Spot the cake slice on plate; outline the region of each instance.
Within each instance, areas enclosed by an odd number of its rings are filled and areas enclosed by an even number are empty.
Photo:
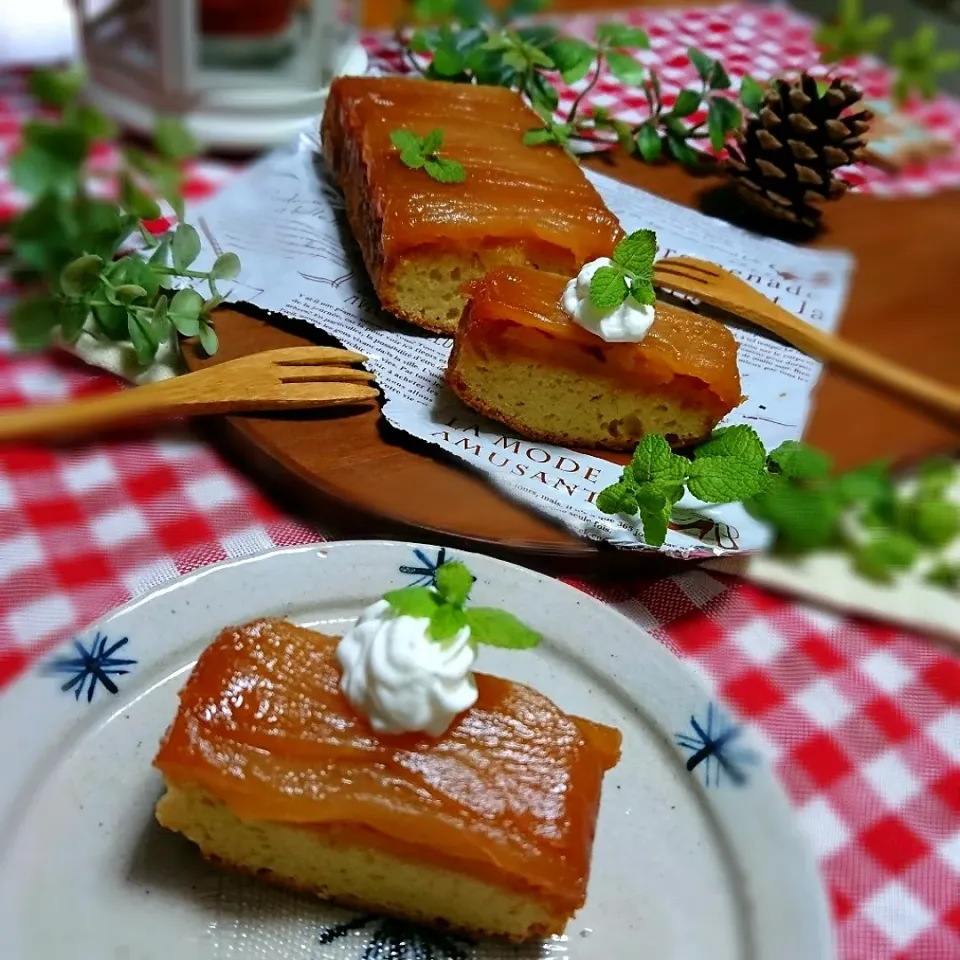
[[[501,264],[531,266],[572,274],[585,262],[611,249],[622,235],[619,224],[576,163],[557,147],[523,145],[524,132],[543,125],[539,117],[515,92],[500,87],[425,81],[414,78],[342,78],[333,81],[322,123],[323,154],[345,193],[347,215],[382,306],[393,314],[432,331],[453,335],[465,304],[462,284]],[[462,182],[436,182],[425,169],[406,166],[390,135],[402,130],[423,139],[436,130],[442,134],[441,157],[460,163],[466,174]]]
[[[277,619],[227,629],[204,651],[180,696],[180,708],[155,760],[167,787],[156,809],[159,822],[194,841],[209,860],[344,904],[476,935],[521,940],[558,933],[584,902],[603,777],[619,758],[620,732],[567,714],[530,687],[482,674],[469,675],[477,640],[461,629],[440,642],[426,636],[432,620],[404,615],[381,600],[342,641]],[[414,650],[419,659],[397,683],[373,673]],[[399,714],[401,726],[450,724],[444,732],[384,732]],[[379,644],[399,644],[386,658],[372,652]],[[372,717],[361,714],[361,700]]]

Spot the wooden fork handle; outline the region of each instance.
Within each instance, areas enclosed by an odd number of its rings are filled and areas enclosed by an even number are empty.
[[[189,391],[185,391],[175,378],[134,388],[60,404],[49,404],[17,411],[0,416],[0,443],[28,439],[47,440],[64,440],[123,423],[132,423],[160,415],[179,416],[189,405]]]
[[[960,428],[960,391],[952,388],[839,337],[828,334],[784,312],[791,322],[784,321],[781,336],[804,353],[844,371],[864,382],[879,388],[884,392],[920,409],[955,429]]]
[[[45,405],[0,416],[0,443],[27,440],[63,441],[70,440],[113,427],[177,417],[310,408],[370,401],[378,396],[377,390],[365,382],[317,384],[311,391],[316,397],[265,400],[254,396],[225,399],[198,389],[202,371],[130,389],[62,404]]]

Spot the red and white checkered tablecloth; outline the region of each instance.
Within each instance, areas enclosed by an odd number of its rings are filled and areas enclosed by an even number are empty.
[[[765,744],[817,855],[834,905],[840,960],[943,960],[960,956],[960,661],[925,638],[821,612],[733,580],[695,569],[668,578],[601,584],[570,582],[609,603],[650,631],[699,671],[722,698],[752,724]],[[0,688],[50,646],[131,597],[205,564],[282,545],[321,541],[323,534],[291,517],[213,451],[186,433],[161,432],[68,449],[0,447]],[[677,58],[690,43],[720,55],[735,68],[761,76],[809,62],[809,24],[784,10],[733,6],[705,10],[647,12],[630,17],[649,28],[666,75],[675,83],[687,80]],[[0,324],[0,406],[41,403],[120,388],[116,381],[60,354],[19,355]],[[16,208],[18,197],[4,186],[3,161],[15,147],[22,122],[33,111],[23,92],[23,76],[0,76],[0,217]],[[897,180],[873,170],[863,173],[862,189],[885,193],[920,192],[960,183],[960,159],[955,157]],[[191,167],[187,195],[198,200],[230,174],[225,166],[200,162]],[[942,99],[922,111],[960,141],[960,108]],[[614,84],[602,83],[599,103],[638,106]],[[389,66],[392,54],[374,37],[369,50]],[[0,277],[0,316],[14,292]],[[109,170],[115,148],[105,145],[99,159]]]

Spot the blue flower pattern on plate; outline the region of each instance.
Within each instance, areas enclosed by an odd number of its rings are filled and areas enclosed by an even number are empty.
[[[85,691],[87,703],[92,703],[98,684],[114,695],[120,690],[111,677],[127,675],[138,661],[114,656],[129,640],[126,636],[109,646],[109,638],[98,631],[89,649],[78,639],[72,640],[77,656],[59,656],[46,665],[45,671],[48,675],[65,676],[69,678],[60,686],[63,692],[73,691],[78,702]]]
[[[742,732],[742,727],[730,722],[714,704],[710,703],[707,708],[706,719],[701,723],[694,714],[690,718],[690,725],[694,734],[676,733],[676,741],[681,748],[691,754],[686,763],[687,770],[692,772],[702,764],[704,771],[704,786],[709,787],[719,787],[723,773],[737,786],[743,786],[748,780],[743,767],[757,761],[756,755],[748,749],[733,749],[732,745]]]
[[[419,927],[396,920],[369,914],[365,914],[345,922],[321,928],[317,943],[322,946],[333,944],[356,932],[364,931],[369,934],[357,956],[358,960],[469,960],[466,949],[467,941],[439,932]]]
[[[436,578],[438,569],[448,561],[446,548],[440,548],[436,556],[436,560],[431,560],[425,551],[418,548],[413,550],[415,559],[419,562],[420,566],[403,565],[399,567],[399,572],[404,575],[416,577],[411,586],[425,586],[429,587],[436,586]]]

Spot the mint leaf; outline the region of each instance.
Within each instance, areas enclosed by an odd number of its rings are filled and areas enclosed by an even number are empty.
[[[789,478],[800,480],[816,480],[825,478],[829,474],[831,467],[831,460],[826,454],[814,449],[799,441],[786,441],[769,454],[769,460],[773,463]]]
[[[537,646],[542,640],[542,636],[505,611],[483,607],[471,607],[466,612],[466,620],[471,632],[471,638],[474,642],[497,647],[513,649],[529,649]]]
[[[941,559],[928,571],[924,578],[925,582],[949,589],[956,589],[960,584],[960,566]]]
[[[590,285],[590,300],[594,307],[601,309],[612,309],[623,303],[628,294],[627,282],[621,271],[609,266],[602,266],[594,273]]]
[[[425,156],[429,156],[437,153],[444,141],[444,134],[442,129],[436,128],[429,132],[422,142],[422,151]]]
[[[670,515],[672,511],[673,503],[665,496],[650,485],[645,485],[645,489],[640,490],[639,507],[640,518],[643,525],[643,540],[649,545],[659,547],[665,542]]]
[[[440,606],[432,613],[428,630],[430,637],[436,640],[441,641],[453,638],[463,627],[467,626],[467,616],[465,611],[459,607],[447,604]]]
[[[886,465],[882,463],[875,463],[843,473],[832,483],[837,494],[843,503],[848,505],[858,503],[872,505],[882,501],[891,501],[895,493],[893,484],[888,474]]]
[[[630,285],[630,295],[642,306],[653,306],[656,302],[656,293],[652,283],[646,280],[634,280]]]
[[[383,598],[400,615],[424,618],[432,617],[434,613],[440,606],[440,599],[434,591],[426,587],[408,587],[386,593]]]
[[[766,452],[760,437],[752,427],[744,424],[737,424],[714,430],[709,440],[698,446],[694,452],[695,458],[708,457],[731,457],[736,458],[760,470],[765,466]]]
[[[880,535],[854,552],[854,564],[857,570],[869,578],[882,582],[889,582],[894,572],[907,569],[912,566],[918,557],[919,549],[915,541],[901,533],[891,532]]]
[[[645,76],[645,68],[632,57],[627,54],[611,50],[606,57],[608,66],[614,77],[629,86],[638,86],[642,84]]]
[[[474,578],[463,563],[458,561],[452,561],[442,565],[437,571],[436,580],[437,591],[446,602],[460,607],[465,603],[474,582]]]
[[[600,512],[610,515],[621,513],[632,517],[639,509],[636,488],[634,484],[623,481],[618,482],[602,490],[595,499],[595,503]]]
[[[942,548],[955,539],[960,531],[960,509],[955,504],[945,500],[924,498],[916,500],[908,508],[906,520],[907,529],[921,544],[936,548]]]
[[[675,477],[679,467],[674,461],[682,461],[684,476],[688,463],[685,459],[676,456],[663,436],[651,434],[643,437],[637,446],[631,460],[630,469],[635,480],[639,482],[652,481],[660,477],[671,479]]]
[[[770,523],[777,535],[777,546],[788,551],[802,552],[833,545],[837,539],[842,507],[838,499],[824,490],[804,489],[789,483],[779,483],[762,496],[744,503],[751,514]]]
[[[445,158],[440,157],[433,159],[425,159],[424,167],[429,176],[436,181],[443,183],[460,183],[466,179],[466,173],[464,167],[457,161]]]
[[[657,251],[657,243],[655,231],[643,229],[634,232],[618,243],[613,252],[612,259],[618,264],[635,276],[642,279],[652,279],[653,264]]]
[[[426,159],[418,149],[416,151],[412,150],[405,150],[401,151],[400,156],[401,163],[411,169],[419,169],[425,167]]]
[[[731,457],[698,457],[690,464],[687,485],[691,494],[701,500],[710,503],[726,503],[744,500],[754,496],[761,490],[763,472],[762,467]]]
[[[406,152],[412,152],[419,155],[422,151],[422,147],[420,139],[414,134],[406,130],[395,130],[390,133],[390,139],[393,144],[401,153]]]
[[[920,467],[917,475],[919,492],[925,496],[942,497],[953,484],[957,477],[957,469],[953,462],[947,459],[935,458]]]

